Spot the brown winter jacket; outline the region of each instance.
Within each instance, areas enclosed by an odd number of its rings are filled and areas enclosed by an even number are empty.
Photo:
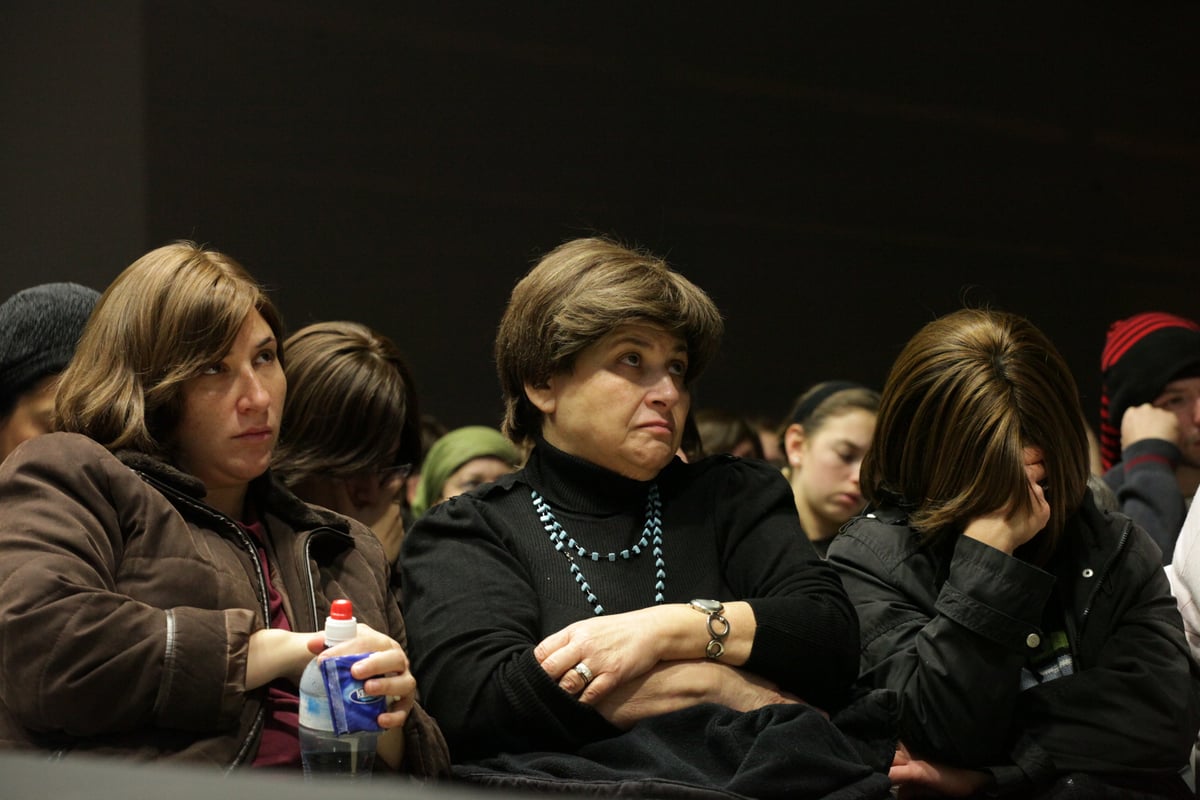
[[[142,453],[113,454],[83,435],[60,433],[33,438],[0,464],[0,746],[118,754],[141,759],[183,759],[232,768],[253,763],[264,722],[266,687],[247,692],[244,685],[249,636],[268,624],[267,594],[254,545],[235,522],[203,502],[204,488],[196,479]],[[272,583],[282,596],[293,631],[317,631],[333,599],[351,598],[358,619],[407,646],[403,619],[388,589],[386,560],[379,542],[360,524],[303,503],[267,475],[251,483],[250,492],[267,533]],[[444,739],[433,721],[418,705],[406,724],[405,771],[424,778],[446,772],[449,761]]]

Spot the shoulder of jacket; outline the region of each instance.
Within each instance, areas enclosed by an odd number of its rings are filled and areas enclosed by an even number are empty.
[[[523,470],[518,470],[499,477],[496,481],[486,484],[468,493],[479,498],[487,498],[497,496],[502,496],[520,487],[528,487],[528,482],[524,479]]]
[[[869,512],[850,520],[830,545],[831,552],[845,550],[853,542],[873,553],[884,565],[891,567],[910,558],[919,550],[922,543],[922,536],[901,518],[894,519],[886,515]]]
[[[474,488],[467,492],[437,503],[429,508],[413,522],[413,532],[420,526],[443,524],[457,525],[468,519],[475,517],[486,517],[492,509],[514,494],[520,495],[523,489],[527,496],[529,489],[528,484],[522,480],[520,471],[499,477],[497,481]]]
[[[99,475],[105,475],[104,481],[118,480],[127,476],[130,481],[140,481],[133,472],[105,447],[89,437],[76,433],[54,432],[35,437],[22,443],[3,461],[4,473],[10,473],[19,470],[59,476],[65,485],[97,480]]]
[[[1102,511],[1107,524],[1103,543],[1106,551],[1121,549],[1119,555],[1123,556],[1140,572],[1155,572],[1161,570],[1163,555],[1159,546],[1147,532],[1133,520],[1122,512]]]
[[[90,456],[102,459],[113,458],[112,454],[102,445],[89,437],[78,433],[54,432],[41,435],[25,441],[12,452],[14,458],[30,460],[44,458],[49,455],[65,453],[76,454],[72,457]]]

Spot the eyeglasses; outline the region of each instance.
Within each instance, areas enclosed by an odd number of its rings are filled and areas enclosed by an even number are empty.
[[[394,478],[398,478],[401,482],[405,481],[411,473],[413,468],[413,464],[401,464],[376,470],[380,487],[389,482]]]

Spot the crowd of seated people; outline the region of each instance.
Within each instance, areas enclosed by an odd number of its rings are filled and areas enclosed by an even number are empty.
[[[155,248],[121,271],[102,294],[67,282],[28,288],[0,305],[0,743],[1,748],[299,772],[298,677],[313,655],[370,654],[353,668],[369,693],[384,696],[377,775],[520,792],[688,798],[1191,797],[1200,714],[1199,513],[1187,511],[1200,478],[1200,324],[1160,312],[1115,321],[1100,352],[1104,392],[1097,449],[1071,371],[1051,341],[1024,317],[964,308],[915,330],[880,390],[837,379],[808,386],[775,429],[747,411],[698,407],[692,392],[719,349],[725,321],[707,293],[658,256],[604,237],[573,239],[545,254],[514,287],[501,317],[494,352],[504,412],[498,420],[449,428],[420,409],[413,373],[393,340],[357,321],[314,322],[289,336],[266,291],[229,255],[183,241]],[[339,597],[354,601],[358,635],[322,653],[321,620]]]

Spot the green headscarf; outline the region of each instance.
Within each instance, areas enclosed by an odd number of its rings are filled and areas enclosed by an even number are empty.
[[[438,439],[430,449],[423,462],[415,497],[412,506],[414,517],[419,517],[440,499],[445,483],[453,473],[467,462],[480,457],[496,457],[516,467],[520,461],[520,456],[514,445],[497,430],[486,426],[466,426],[449,432]]]

